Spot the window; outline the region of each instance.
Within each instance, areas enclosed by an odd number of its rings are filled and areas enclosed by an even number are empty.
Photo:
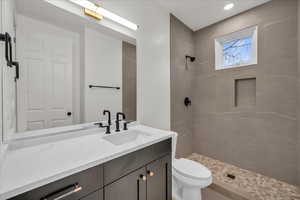
[[[243,30],[226,35],[216,39],[215,42],[215,54],[216,54],[215,58],[216,66],[215,65],[216,70],[225,69],[244,66],[257,64],[257,27],[252,27]]]

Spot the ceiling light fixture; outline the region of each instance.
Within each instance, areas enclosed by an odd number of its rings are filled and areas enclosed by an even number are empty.
[[[87,0],[69,0],[69,1],[78,5],[86,9],[88,9],[97,13],[100,15],[104,16],[104,17],[109,19],[126,27],[136,31],[138,29],[138,25],[135,24],[105,9],[96,5],[93,3]]]
[[[224,10],[230,10],[234,7],[234,3],[229,3],[224,6]]]
[[[96,12],[86,8],[84,8],[84,14],[90,17],[92,17],[96,19],[97,20],[102,20],[103,18],[103,16]]]

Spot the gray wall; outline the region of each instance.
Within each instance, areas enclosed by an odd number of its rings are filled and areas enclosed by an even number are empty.
[[[298,77],[297,82],[298,96],[297,109],[298,127],[298,161],[298,183],[300,186],[300,11],[300,0],[298,0]]]
[[[172,130],[179,132],[179,138],[177,152],[179,157],[195,152],[208,156],[294,184],[300,183],[300,152],[300,126],[300,117],[296,118],[300,113],[300,108],[297,104],[297,91],[300,100],[300,63],[298,67],[297,40],[298,9],[297,0],[274,0],[268,3],[193,33],[190,29],[173,16],[171,16],[171,118]],[[214,39],[219,36],[243,29],[258,24],[258,64],[245,67],[225,70],[215,71]],[[185,60],[185,54],[196,54],[197,60],[196,64],[190,64],[186,69]],[[187,109],[183,105],[183,99],[187,96],[192,96],[192,107]]]
[[[193,134],[194,150],[199,153],[251,170],[294,184],[298,183],[296,177],[297,169],[297,81],[297,0],[274,0],[268,3],[221,22],[195,32],[196,53],[198,61],[194,74],[193,87],[193,111],[194,121]],[[226,70],[214,71],[214,39],[219,36],[233,32],[253,25],[258,25],[258,65]],[[242,106],[235,106],[235,79],[257,78],[255,80],[242,83],[247,88],[251,88],[251,94],[244,93],[245,97],[255,98],[254,105]]]
[[[123,86],[122,91],[123,98],[122,96],[123,111],[126,115],[127,120],[136,120],[136,116],[137,112],[136,110],[137,104],[136,102],[137,98],[137,73],[136,52],[136,46],[128,43],[127,42],[123,42],[122,47],[122,79],[122,84]]]
[[[177,152],[177,157],[183,157],[188,155],[193,152],[192,143],[192,108],[186,108],[184,105],[184,97],[191,97],[192,93],[192,85],[191,85],[193,70],[195,68],[190,62],[186,67],[185,55],[194,55],[194,48],[193,31],[191,30],[181,22],[173,16],[171,15],[171,80],[171,129],[177,132],[179,136],[178,135]]]

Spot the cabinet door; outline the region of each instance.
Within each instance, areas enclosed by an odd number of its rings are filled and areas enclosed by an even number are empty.
[[[103,200],[103,190],[99,190],[101,191],[98,191],[85,197],[79,200]]]
[[[145,167],[141,169],[136,171],[106,186],[104,190],[105,196],[105,200],[146,200],[146,172]]]
[[[82,198],[94,192],[103,187],[103,166],[97,166],[78,173],[57,181],[48,184],[38,188],[12,198],[9,200],[32,200],[49,199],[51,200],[57,198],[61,199],[63,196],[63,200],[77,200]]]
[[[148,165],[147,166],[147,200],[171,200],[172,177],[171,166],[171,155],[169,155]]]

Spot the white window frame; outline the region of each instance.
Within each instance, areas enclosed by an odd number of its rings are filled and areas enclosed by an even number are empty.
[[[215,39],[215,70],[218,70],[227,69],[245,66],[254,65],[258,63],[258,53],[257,51],[258,41],[257,37],[258,33],[258,28],[259,27],[256,26],[248,28],[242,30],[225,35]],[[224,66],[223,61],[223,44],[231,41],[240,39],[250,37],[252,38],[252,56],[250,60],[246,63],[233,65],[228,66]]]

